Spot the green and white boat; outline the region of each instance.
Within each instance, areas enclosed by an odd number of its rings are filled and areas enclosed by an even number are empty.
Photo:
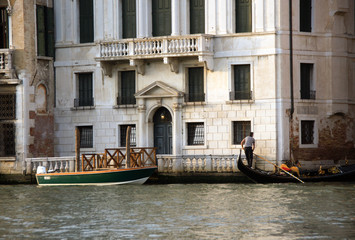
[[[148,167],[139,167],[129,168],[97,170],[92,171],[72,172],[50,173],[46,173],[40,170],[36,175],[38,185],[43,186],[84,185],[105,185],[128,184],[143,184],[153,173],[157,168],[156,166],[150,166]]]

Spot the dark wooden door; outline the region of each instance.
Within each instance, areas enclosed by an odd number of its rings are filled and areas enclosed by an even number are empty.
[[[154,146],[157,147],[157,154],[171,154],[172,152],[172,125],[170,112],[165,108],[161,107],[163,108],[158,109],[154,116]]]
[[[237,33],[246,32],[251,32],[252,30],[252,0],[236,0],[236,31]]]
[[[205,0],[190,0],[190,34],[204,33],[205,31]]]
[[[123,0],[122,3],[122,20],[123,26],[122,24],[123,32],[123,38],[135,38],[136,36],[136,0]]]
[[[153,36],[164,36],[171,35],[171,0],[153,0],[152,3],[152,11],[153,31]]]

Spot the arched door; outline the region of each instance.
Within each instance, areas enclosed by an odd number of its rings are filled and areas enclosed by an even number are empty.
[[[170,113],[166,108],[162,107],[156,111],[156,112],[153,118],[154,124],[154,146],[157,147],[157,154],[171,154],[172,152],[172,118]]]

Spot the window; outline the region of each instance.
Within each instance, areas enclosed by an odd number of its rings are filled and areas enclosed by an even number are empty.
[[[44,6],[37,5],[36,7],[37,29],[37,55],[40,56],[45,56],[54,57],[54,21],[53,8],[49,8]]]
[[[77,74],[78,85],[77,94],[78,98],[74,100],[74,105],[75,107],[86,106],[93,106],[94,104],[93,92],[93,88],[92,73],[81,73]]]
[[[233,124],[233,144],[236,145],[240,145],[241,141],[246,137],[250,135],[251,129],[251,122],[249,121],[234,121]]]
[[[153,32],[153,36],[164,36],[171,35],[171,0],[152,0],[152,16]]]
[[[300,31],[303,32],[311,32],[312,30],[312,0],[300,0],[300,22]]]
[[[122,28],[122,32],[123,38],[136,38],[136,0],[122,0],[122,24],[123,22]]]
[[[204,123],[198,122],[200,123],[189,123],[187,124],[188,140],[188,145],[204,145]]]
[[[236,26],[236,33],[249,32],[253,31],[252,30],[252,0],[236,0]]]
[[[120,73],[119,90],[117,102],[118,105],[134,104],[136,103],[136,99],[134,95],[135,93],[135,71],[122,71]]]
[[[300,73],[301,93],[301,99],[315,99],[316,95],[316,93],[313,86],[314,85],[313,80],[313,64],[303,63],[301,63],[300,68]]]
[[[190,34],[205,33],[205,0],[190,0]]]
[[[314,144],[314,121],[312,120],[305,120],[301,121],[301,144]]]
[[[7,48],[9,47],[9,35],[8,20],[8,16],[7,11],[5,7],[1,7],[3,8],[0,8],[0,49]]]
[[[130,146],[136,146],[136,127],[135,125],[120,125],[120,135],[119,133],[120,139],[120,145],[121,147],[125,147],[126,146],[126,142],[127,128],[130,126],[131,128],[130,142]]]
[[[79,5],[79,17],[80,37],[80,43],[86,43],[93,42],[94,40],[94,15],[93,4],[93,0],[80,0]]]
[[[79,129],[80,137],[80,148],[93,148],[93,127],[91,126],[79,126],[78,129]]]
[[[16,110],[16,95],[11,93],[0,94],[0,157],[15,156],[15,130]]]
[[[188,90],[187,101],[190,102],[200,102],[205,100],[204,87],[204,68],[202,67],[197,67],[195,68],[189,68],[188,71]]]
[[[233,82],[233,90],[230,94],[231,101],[232,100],[247,100],[252,99],[251,84],[250,79],[250,66],[251,65],[248,64],[244,65],[234,65],[233,68],[234,77]]]

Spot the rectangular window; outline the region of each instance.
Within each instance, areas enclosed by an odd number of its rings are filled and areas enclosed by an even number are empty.
[[[16,95],[12,93],[7,93],[5,94],[0,94],[0,157],[4,157],[15,156],[15,131],[16,109]]]
[[[197,67],[195,68],[189,68],[188,71],[188,94],[187,101],[190,102],[200,102],[205,101],[204,86],[204,68],[202,67]]]
[[[235,4],[236,10],[236,33],[248,32],[252,32],[252,0],[236,0]]]
[[[130,142],[130,146],[136,146],[136,127],[134,124],[132,125],[120,125],[120,135],[119,133],[120,139],[120,145],[121,147],[125,147],[126,146],[126,142],[127,130],[128,126],[132,127],[131,128]]]
[[[313,87],[313,64],[303,63],[301,63],[300,66],[300,73],[301,93],[301,99],[315,99],[316,95],[316,93]]]
[[[206,33],[205,32],[205,0],[190,0],[190,34]]]
[[[312,120],[305,120],[301,121],[301,144],[314,144],[314,121]]]
[[[241,142],[247,135],[248,137],[251,131],[251,122],[249,121],[234,121],[233,124],[233,144],[236,145],[240,145]]]
[[[119,91],[118,95],[118,100],[117,104],[120,105],[134,104],[136,103],[136,99],[134,95],[135,93],[135,71],[122,71],[120,74]]]
[[[94,41],[94,17],[93,0],[80,0],[79,3],[79,18],[80,38],[80,43],[89,43]]]
[[[79,73],[78,75],[77,73],[78,81],[78,98],[74,100],[74,105],[75,107],[84,106],[93,106],[94,104],[93,92],[93,88],[92,73]]]
[[[79,129],[80,137],[80,148],[93,148],[93,127],[91,126],[79,126],[78,129]]]
[[[38,5],[37,4],[36,9],[37,37],[37,55],[40,56],[45,56],[54,57],[54,19],[53,8],[49,8],[44,6]]]
[[[312,0],[300,0],[300,15],[299,13],[300,21],[300,31],[303,32],[311,32],[312,30]]]
[[[9,38],[8,27],[8,16],[7,11],[5,7],[1,7],[3,8],[0,8],[0,49],[7,48],[9,48],[9,42],[8,36]]]
[[[230,95],[231,100],[247,100],[252,99],[250,70],[250,66],[251,65],[248,64],[244,65],[234,65],[233,68],[234,78],[233,85],[234,83],[234,88]]]
[[[198,122],[200,123],[189,123],[187,124],[188,140],[188,145],[204,145],[204,123]]]
[[[122,32],[123,38],[136,38],[136,0],[122,0]]]
[[[166,36],[171,35],[171,0],[152,0],[152,18],[153,36]]]

